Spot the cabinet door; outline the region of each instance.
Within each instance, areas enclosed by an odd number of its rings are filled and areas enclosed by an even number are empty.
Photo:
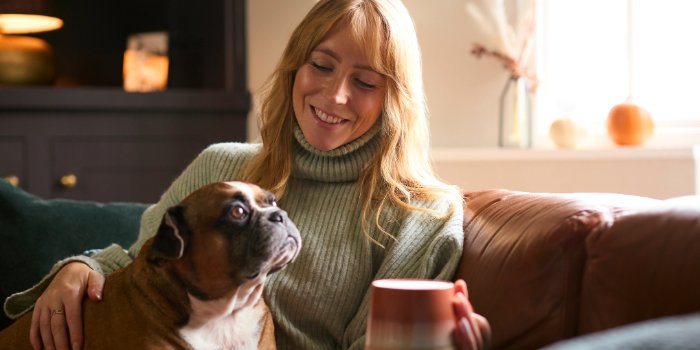
[[[52,197],[80,200],[91,200],[101,202],[131,202],[154,203],[158,201],[161,195],[194,158],[208,145],[206,140],[194,138],[163,138],[159,139],[121,138],[106,138],[87,137],[53,140],[52,145]],[[74,176],[74,188],[61,183],[63,179],[69,180],[70,175]]]
[[[24,142],[15,138],[0,138],[0,178],[11,179],[16,180],[17,185],[21,186],[25,183],[24,170],[24,155],[25,153]]]

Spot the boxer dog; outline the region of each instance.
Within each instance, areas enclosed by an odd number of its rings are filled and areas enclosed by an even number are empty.
[[[220,182],[205,186],[189,195],[178,205],[167,209],[156,235],[145,243],[136,259],[129,265],[112,273],[105,281],[102,301],[94,302],[86,298],[82,305],[83,315],[84,349],[276,349],[272,319],[269,310],[261,298],[263,286],[268,275],[280,270],[295,259],[301,247],[301,240],[298,230],[288,218],[286,212],[276,207],[274,195],[256,186],[240,182]],[[0,334],[0,346],[4,349],[32,349],[29,339],[29,329],[32,316],[29,312]],[[58,314],[51,317],[66,317]]]

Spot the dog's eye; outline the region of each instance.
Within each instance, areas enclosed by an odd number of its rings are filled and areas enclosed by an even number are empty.
[[[246,212],[241,206],[237,206],[232,210],[231,214],[234,218],[239,219],[241,219],[245,217],[247,213]]]
[[[277,207],[277,203],[274,199],[273,201],[271,201],[270,205],[273,207]]]

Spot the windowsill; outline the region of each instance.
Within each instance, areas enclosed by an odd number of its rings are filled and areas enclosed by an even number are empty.
[[[628,194],[660,199],[696,194],[700,194],[700,144],[692,146],[672,147],[665,148],[645,146],[641,147],[614,147],[590,149],[516,149],[484,148],[434,149],[432,155],[438,174],[443,180],[464,190],[480,190],[498,188],[529,192],[561,193],[578,192],[604,192]]]
[[[690,148],[694,145],[700,144],[700,126],[696,123],[687,123],[681,126],[668,122],[662,127],[656,127],[652,136],[640,146],[619,146],[615,144],[607,134],[607,130],[605,126],[593,127],[588,127],[588,135],[579,145],[576,149],[583,150],[640,149],[644,150],[651,149],[686,149]],[[548,134],[543,132],[538,134],[535,138],[535,148],[540,149],[557,149],[556,145],[552,142]]]
[[[522,149],[496,148],[449,148],[433,149],[432,155],[435,162],[461,162],[465,161],[486,162],[514,161],[518,162],[537,161],[610,160],[639,159],[637,160],[674,159],[700,160],[700,145],[693,146],[661,148],[653,147],[625,147],[621,146],[592,149],[560,149],[544,148]]]

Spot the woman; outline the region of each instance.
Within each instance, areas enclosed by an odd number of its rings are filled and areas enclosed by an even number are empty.
[[[383,278],[416,278],[449,280],[454,275],[462,253],[463,240],[461,198],[457,189],[438,181],[429,163],[427,115],[421,80],[420,55],[412,19],[399,0],[323,0],[317,3],[294,31],[277,68],[267,84],[261,107],[262,145],[220,144],[208,147],[169,188],[160,201],[143,214],[139,239],[126,254],[121,247],[111,246],[91,258],[75,257],[59,263],[51,276],[24,296],[46,289],[36,303],[31,335],[33,347],[60,348],[70,343],[77,349],[81,344],[80,302],[86,292],[94,300],[100,299],[104,275],[131,262],[147,239],[154,235],[165,210],[201,186],[215,181],[240,180],[252,182],[271,190],[299,228],[305,245],[295,263],[268,278],[264,297],[274,316],[278,348],[363,348],[371,280]],[[482,317],[473,313],[466,297],[466,285],[460,280],[454,302],[457,318],[457,341],[461,348],[483,348],[489,325]],[[65,310],[65,315],[51,315],[52,310]]]

